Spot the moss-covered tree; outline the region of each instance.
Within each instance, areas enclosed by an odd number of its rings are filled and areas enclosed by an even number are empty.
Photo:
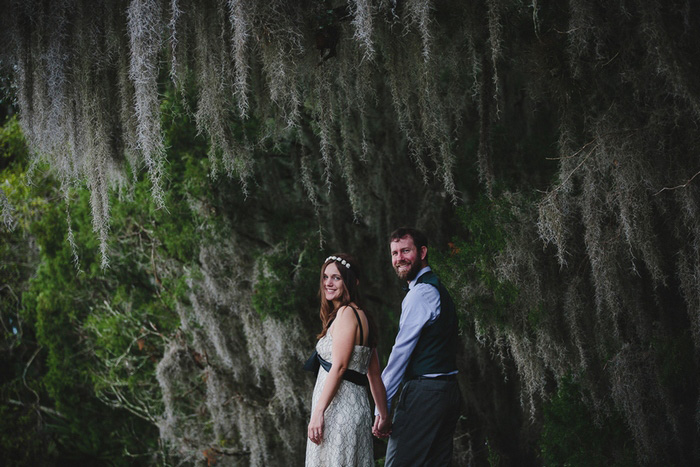
[[[15,84],[19,116],[36,164],[48,162],[69,205],[65,233],[75,253],[91,243],[69,227],[77,222],[75,187],[87,184],[92,224],[103,268],[122,259],[109,240],[139,228],[115,215],[117,193],[141,192],[146,175],[155,212],[137,236],[164,254],[154,277],[186,278],[182,296],[172,299],[181,335],[162,340],[163,352],[156,369],[163,407],[160,435],[176,456],[263,464],[303,456],[303,440],[294,434],[304,423],[306,402],[297,392],[309,384],[295,367],[311,343],[313,297],[288,297],[296,292],[310,295],[313,245],[365,253],[369,295],[386,331],[393,327],[399,298],[384,257],[386,234],[400,223],[428,229],[443,257],[441,264],[461,305],[464,349],[461,367],[466,419],[461,420],[456,457],[464,461],[537,462],[536,439],[544,422],[541,458],[554,463],[580,462],[578,455],[551,449],[555,427],[567,427],[561,404],[570,401],[572,433],[582,420],[593,420],[592,436],[605,440],[608,423],[620,428],[614,435],[631,438],[624,451],[605,444],[596,460],[680,465],[698,462],[698,350],[700,346],[700,229],[697,192],[699,13],[692,1],[476,1],[245,0],[21,1],[4,1],[0,62]],[[205,141],[194,154],[174,154],[167,127],[171,85],[180,95],[184,113]],[[170,209],[182,222],[155,234]],[[0,195],[3,217],[11,224],[11,205]],[[183,161],[197,172],[171,170]],[[89,256],[79,254],[81,265],[94,264]],[[510,417],[514,399],[522,409]],[[254,397],[264,387],[269,398]]]

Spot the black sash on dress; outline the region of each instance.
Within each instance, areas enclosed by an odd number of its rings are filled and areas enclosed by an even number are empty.
[[[328,373],[332,367],[332,363],[327,361],[320,356],[315,349],[309,358],[308,358],[303,367],[304,370],[313,372],[314,374],[318,374],[319,367],[323,367]],[[343,373],[342,378],[348,381],[361,386],[368,386],[368,380],[366,375],[352,370],[348,369]],[[351,306],[357,318],[360,329],[360,340],[362,345],[363,339],[363,335],[362,324],[358,314],[354,307]]]

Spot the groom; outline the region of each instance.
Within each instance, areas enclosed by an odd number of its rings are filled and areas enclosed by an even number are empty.
[[[400,384],[404,384],[394,415],[393,426],[388,444],[385,465],[389,467],[415,465],[436,466],[449,465],[453,447],[453,436],[459,414],[459,388],[456,380],[457,319],[453,302],[449,294],[428,265],[428,245],[426,236],[416,229],[403,227],[393,232],[390,237],[392,264],[399,278],[408,282],[408,292],[403,301],[398,333],[386,367],[382,374],[388,401],[396,394]],[[373,431],[376,436],[387,437],[378,430],[380,419],[377,415]]]

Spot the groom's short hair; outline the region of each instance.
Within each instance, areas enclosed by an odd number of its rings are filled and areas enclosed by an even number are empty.
[[[391,243],[392,242],[397,241],[409,235],[413,240],[414,244],[419,252],[423,246],[428,247],[428,240],[425,234],[419,230],[411,227],[400,227],[392,232],[389,237]],[[427,262],[427,254],[425,259]]]

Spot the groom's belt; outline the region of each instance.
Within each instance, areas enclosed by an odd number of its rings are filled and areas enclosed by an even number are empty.
[[[317,375],[319,367],[323,367],[326,372],[330,372],[333,363],[327,361],[320,356],[316,350],[315,350],[303,366],[304,370],[313,372]],[[346,369],[342,376],[343,379],[361,386],[368,386],[368,380],[366,375],[349,369]]]
[[[412,380],[433,380],[452,381],[456,381],[456,374],[446,374],[448,375],[428,376],[417,376],[413,378],[410,379]]]

